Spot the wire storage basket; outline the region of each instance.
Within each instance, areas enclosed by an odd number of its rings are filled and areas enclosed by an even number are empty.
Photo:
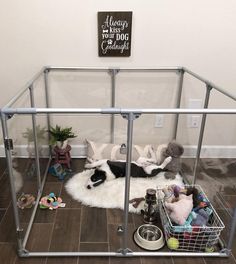
[[[168,214],[168,210],[165,206],[165,201],[162,199],[159,207],[161,220],[164,231],[166,241],[168,246],[171,250],[186,251],[196,251],[203,252],[201,251],[209,252],[214,251],[216,246],[218,243],[221,232],[225,227],[222,221],[210,202],[209,203],[208,207],[212,212],[210,216],[209,220],[206,226],[176,225],[172,222]],[[204,195],[205,199],[209,201],[202,189],[199,185],[193,186],[200,192]]]

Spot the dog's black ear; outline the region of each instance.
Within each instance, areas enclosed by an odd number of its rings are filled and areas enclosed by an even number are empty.
[[[106,173],[103,171],[95,169],[94,173],[90,178],[92,182],[97,182],[98,180],[102,181],[102,182],[106,180]]]
[[[97,180],[93,185],[94,187],[98,186],[103,183],[106,179],[106,173],[103,171],[99,171],[98,169],[96,176],[96,180]]]
[[[96,181],[97,181],[97,180],[100,176],[100,171],[96,169],[95,168],[94,173],[90,178],[92,182],[93,180],[93,182]]]
[[[97,173],[100,177],[101,179],[105,180],[106,178],[106,173],[104,171],[98,170]]]

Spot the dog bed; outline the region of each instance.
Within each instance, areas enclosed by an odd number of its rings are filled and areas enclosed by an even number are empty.
[[[124,209],[124,198],[125,182],[125,178],[118,178],[110,181],[106,181],[102,184],[95,188],[91,189],[86,188],[89,177],[94,173],[94,169],[89,170],[85,170],[82,172],[75,175],[66,183],[65,188],[69,195],[74,199],[80,202],[85,205],[93,207],[108,208],[115,208]],[[144,197],[146,193],[146,189],[160,187],[175,184],[182,186],[183,184],[183,180],[181,176],[177,174],[175,179],[169,179],[167,180],[164,176],[164,172],[160,172],[157,176],[150,178],[130,178],[130,199]],[[140,211],[143,207],[143,203],[139,203],[141,204],[135,209],[131,203],[128,210],[131,212],[140,213]]]

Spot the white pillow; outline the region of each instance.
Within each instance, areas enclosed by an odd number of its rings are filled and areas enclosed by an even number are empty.
[[[87,161],[90,162],[96,160],[106,159],[113,160],[126,160],[126,154],[122,154],[120,151],[121,147],[119,144],[103,143],[91,141],[86,139],[87,145]],[[132,154],[132,161],[136,161],[139,157],[151,158],[149,151],[150,152],[151,145],[133,145]]]

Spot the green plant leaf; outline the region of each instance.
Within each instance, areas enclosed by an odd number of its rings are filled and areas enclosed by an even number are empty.
[[[57,127],[50,127],[50,130],[48,131],[51,136],[50,142],[51,144],[55,144],[56,141],[60,141],[62,142],[69,138],[73,138],[78,137],[72,131],[72,127],[68,127],[62,128],[61,126],[57,125],[55,126]]]

